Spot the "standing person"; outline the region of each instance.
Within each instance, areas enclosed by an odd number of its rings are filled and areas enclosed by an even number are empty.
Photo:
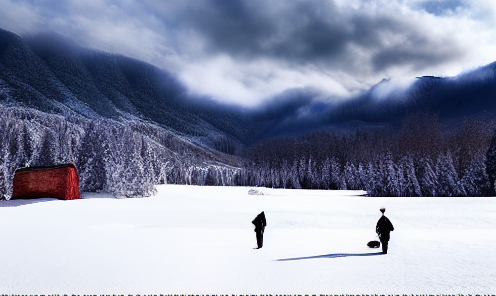
[[[378,221],[376,227],[376,232],[378,235],[382,245],[382,249],[384,254],[387,254],[388,244],[388,242],[390,238],[390,231],[391,231],[395,230],[390,220],[384,215],[385,209],[386,208],[381,208],[380,211],[382,212],[382,216]]]
[[[255,225],[255,229],[257,242],[258,249],[262,248],[263,244],[263,236],[264,230],[267,224],[264,212],[262,211],[261,213],[257,215],[255,219],[251,222]]]

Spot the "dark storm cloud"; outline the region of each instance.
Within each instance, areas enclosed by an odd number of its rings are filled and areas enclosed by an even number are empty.
[[[267,57],[285,60],[304,62],[311,62],[317,60],[330,60],[341,55],[346,49],[346,45],[357,39],[361,40],[360,32],[371,31],[360,28],[355,29],[356,25],[350,23],[349,18],[339,12],[332,1],[291,1],[274,1],[270,2],[257,0],[251,1],[236,0],[232,1],[210,1],[208,7],[203,1],[201,6],[196,5],[184,12],[189,27],[199,33],[207,44],[208,50],[215,53],[220,52],[243,58],[250,58]]]
[[[379,51],[372,55],[371,63],[376,72],[380,72],[388,69],[391,67],[411,67],[415,69],[425,69],[432,65],[446,63],[454,60],[463,58],[465,54],[463,46],[455,43],[445,36],[437,36],[437,38],[431,38],[413,30],[403,32],[399,31],[393,32],[398,36],[402,36],[401,41],[387,46],[382,47]]]
[[[397,47],[384,49],[379,53],[373,56],[372,63],[376,72],[386,70],[390,67],[395,66],[399,66],[412,67],[416,69],[421,69],[433,64],[445,62],[455,58],[459,58],[461,53],[448,51],[444,52],[429,52],[430,48],[426,50],[415,47],[414,48],[403,46],[399,46]],[[415,60],[415,64],[411,62]]]
[[[246,105],[253,105],[290,89],[309,88],[329,98],[345,97],[371,86],[386,76],[409,76],[444,74],[453,75],[467,68],[495,61],[496,5],[492,0],[472,2],[460,0],[379,0],[375,1],[359,0],[148,0],[39,0],[0,0],[0,27],[21,34],[51,31],[73,39],[83,46],[134,57],[171,71],[193,92],[208,95],[217,99],[237,102]]]
[[[237,55],[252,55],[262,51],[265,42],[270,40],[273,35],[277,33],[277,29],[274,22],[252,7],[253,3],[251,4],[241,0],[235,0],[231,1],[219,1],[203,2],[199,5],[193,5],[184,12],[185,27],[190,28],[202,36],[207,43],[210,50],[216,52],[222,51]]]
[[[181,18],[187,26],[201,36],[211,53],[225,53],[231,56],[248,59],[264,57],[286,61],[290,63],[324,63],[343,66],[350,57],[350,48],[368,53],[367,58],[374,63],[374,70],[383,70],[389,66],[402,65],[407,61],[421,65],[444,62],[457,57],[461,51],[460,45],[449,39],[445,39],[442,47],[438,46],[437,36],[431,34],[413,20],[396,15],[394,7],[382,11],[370,13],[367,9],[374,9],[366,6],[353,10],[345,10],[332,1],[287,1],[236,0],[232,1],[214,1],[194,3],[182,12]],[[411,46],[411,50],[405,50],[404,42]],[[429,50],[436,48],[433,54],[429,56]],[[420,54],[413,53],[420,49]]]

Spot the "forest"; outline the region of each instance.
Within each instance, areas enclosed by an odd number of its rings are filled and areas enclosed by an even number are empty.
[[[155,185],[162,183],[228,186],[253,186],[334,190],[365,190],[370,196],[493,196],[496,165],[495,77],[496,63],[492,63],[453,77],[417,77],[407,90],[386,92],[380,90],[394,89],[394,83],[386,79],[354,97],[338,102],[320,99],[320,95],[308,89],[288,90],[254,109],[222,104],[209,97],[191,95],[172,73],[128,57],[83,48],[58,36],[42,35],[28,39],[0,29],[0,199],[9,199],[12,194],[14,174],[17,168],[75,163],[79,171],[81,191],[107,192],[119,197],[149,196],[155,193]]]
[[[107,192],[117,197],[133,197],[154,195],[155,185],[167,183],[178,184],[188,184],[235,185],[233,181],[240,168],[237,158],[210,150],[198,145],[183,137],[150,123],[137,121],[119,122],[109,119],[88,119],[81,117],[65,117],[27,108],[12,107],[8,108],[0,107],[0,199],[9,199],[12,194],[14,172],[19,168],[34,166],[47,166],[65,163],[75,163],[78,169],[80,180],[80,191]]]
[[[301,137],[273,138],[246,148],[237,156],[214,152],[155,125],[132,120],[125,124],[107,119],[87,119],[80,117],[68,118],[25,108],[2,108],[0,114],[0,150],[0,195],[2,199],[9,199],[12,193],[12,183],[15,170],[22,167],[51,165],[70,162],[75,163],[79,170],[81,191],[108,192],[116,196],[130,197],[151,195],[155,193],[154,185],[166,183],[178,184],[234,186],[251,186],[335,190],[366,190],[370,196],[484,196],[494,194],[494,177],[496,165],[496,143],[495,122],[465,120],[462,126],[448,130],[442,126],[436,115],[421,113],[407,117],[400,128],[378,128],[351,132],[325,131]]]
[[[245,156],[248,160],[238,182],[243,185],[288,188],[350,190],[365,190],[372,196],[485,196],[494,194],[494,186],[496,137],[495,122],[481,121],[466,119],[461,126],[448,129],[441,124],[437,115],[423,112],[406,117],[400,129],[389,128],[343,133],[329,131],[317,133],[299,138],[282,138],[269,140],[248,149]]]

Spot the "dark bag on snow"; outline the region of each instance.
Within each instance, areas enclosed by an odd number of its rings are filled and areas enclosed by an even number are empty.
[[[377,241],[373,240],[375,241],[369,241],[367,244],[368,247],[373,248],[378,248],[380,247],[380,243],[381,242]]]

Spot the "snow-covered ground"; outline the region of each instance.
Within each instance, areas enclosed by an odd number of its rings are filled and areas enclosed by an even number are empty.
[[[6,201],[0,203],[0,293],[36,294],[115,294],[176,293],[199,294],[252,294],[273,293],[310,294],[365,293],[398,294],[451,293],[496,294],[496,198],[377,198],[361,196],[364,192],[350,191],[326,191],[263,189],[265,195],[248,195],[248,187],[208,187],[164,185],[158,187],[158,195],[149,198],[117,199],[101,194],[83,194],[83,200],[63,201],[51,199]],[[379,208],[384,207],[396,230],[391,233],[389,252],[386,256],[366,246],[367,241],[375,239],[375,224],[381,215]],[[260,211],[265,211],[268,225],[264,237],[264,247],[258,251],[251,221]]]

